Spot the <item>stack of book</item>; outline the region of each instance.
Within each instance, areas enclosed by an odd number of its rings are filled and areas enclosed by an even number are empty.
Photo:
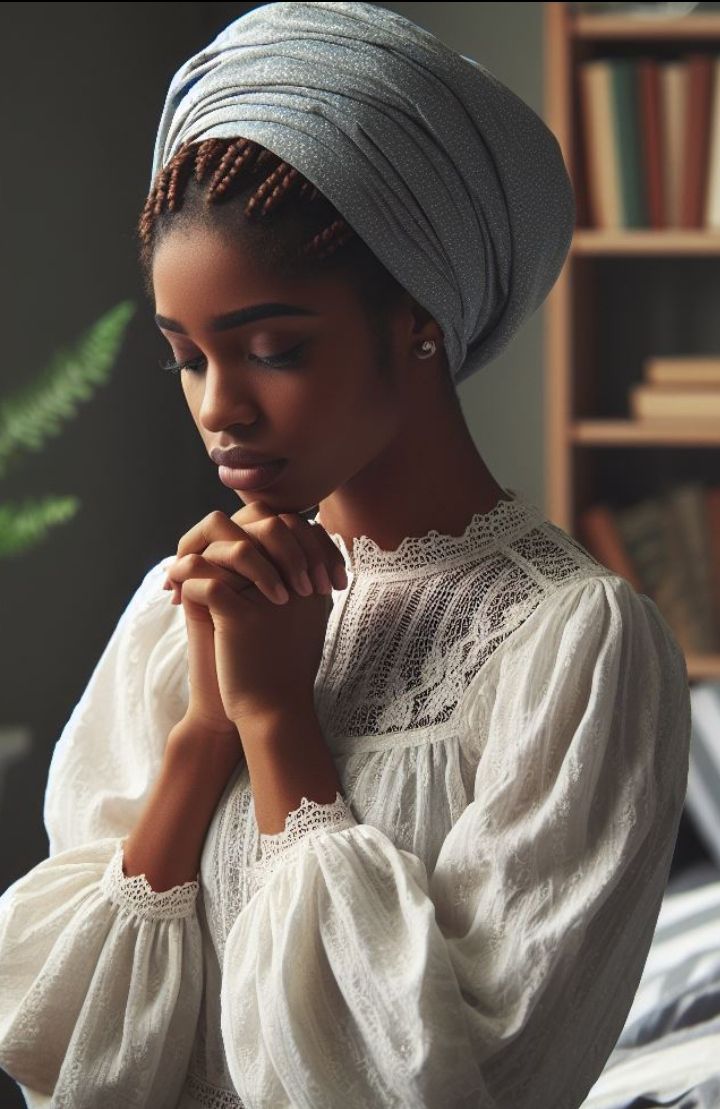
[[[681,482],[656,495],[646,497],[632,505],[619,508],[598,502],[585,509],[578,518],[579,538],[589,552],[605,566],[629,580],[636,589],[652,598],[673,631],[684,653],[714,653],[720,651],[720,485],[707,485],[697,482]]]
[[[639,420],[688,419],[695,421],[713,420],[720,431],[720,355],[710,356],[695,356],[688,355],[680,357],[653,357],[644,360],[643,367],[644,380],[642,384],[631,386],[629,394],[629,406],[632,417]]]

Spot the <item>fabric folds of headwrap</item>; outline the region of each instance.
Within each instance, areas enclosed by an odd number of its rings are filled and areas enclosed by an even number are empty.
[[[156,138],[151,181],[186,141],[242,136],[259,142],[297,169],[322,192],[390,272],[442,328],[449,367],[456,385],[494,358],[543,301],[559,275],[568,252],[575,224],[575,197],[557,138],[538,115],[481,64],[452,50],[430,32],[389,9],[368,3],[274,2],[257,7],[228,24],[210,44],[183,63],[170,82]]]

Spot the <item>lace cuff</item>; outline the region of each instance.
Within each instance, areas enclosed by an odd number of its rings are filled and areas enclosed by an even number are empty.
[[[259,884],[263,884],[271,872],[295,854],[302,843],[325,833],[355,826],[359,824],[342,794],[338,791],[333,802],[322,803],[303,797],[300,806],[287,815],[284,830],[274,834],[260,833],[261,856],[254,869]]]
[[[123,870],[125,838],[119,841],[114,854],[101,879],[100,888],[113,904],[121,908],[129,909],[144,919],[157,920],[188,916],[194,914],[199,884],[198,879],[174,886],[167,890],[161,891],[154,890],[148,881],[145,874],[127,876]]]

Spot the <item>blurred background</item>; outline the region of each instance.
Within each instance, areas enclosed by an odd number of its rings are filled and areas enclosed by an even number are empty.
[[[107,376],[83,397],[79,384],[74,395],[76,413],[35,451],[30,427],[18,423],[17,439],[29,445],[2,476],[1,506],[76,496],[80,510],[50,527],[44,539],[13,555],[16,522],[0,565],[2,681],[0,694],[0,839],[0,889],[4,889],[48,854],[42,807],[51,752],[127,602],[149,567],[176,548],[179,536],[214,507],[232,514],[239,506],[235,494],[221,486],[189,415],[176,378],[158,367],[158,358],[169,356],[142,292],[133,233],[148,190],[155,132],[169,82],[179,65],[252,3],[4,3],[0,9],[0,36],[4,44],[0,104],[4,151],[1,178],[3,353],[0,359],[0,404],[40,379],[60,350],[74,350],[93,324],[105,320],[105,329],[80,359],[86,370],[96,349],[106,361]],[[498,482],[532,499],[566,527],[551,468],[553,379],[547,372],[549,312],[572,303],[560,288],[557,297],[528,320],[503,355],[458,388],[460,400],[479,450]],[[547,10],[564,4],[386,3],[484,64],[540,114],[548,119]],[[707,833],[688,812],[682,821],[672,875],[716,861]],[[628,464],[603,470],[603,501],[627,508]],[[661,277],[663,261],[644,258],[642,270],[628,268],[626,293]],[[637,324],[620,306],[613,320],[613,341],[631,343]],[[0,1071],[0,1106],[24,1105],[16,1086]],[[717,716],[715,682],[704,682],[709,720]],[[597,295],[610,296],[618,282],[610,275]],[[715,259],[705,259],[706,275],[714,278]],[[679,468],[678,475],[698,479],[698,471]],[[588,228],[594,213],[583,211]]]

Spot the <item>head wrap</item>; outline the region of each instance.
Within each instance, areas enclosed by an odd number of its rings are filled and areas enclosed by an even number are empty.
[[[212,138],[247,137],[265,146],[303,174],[326,197],[396,279],[430,313],[442,330],[450,371],[457,384],[494,358],[546,297],[561,270],[571,242],[575,218],[574,194],[556,136],[532,109],[477,61],[455,52],[428,31],[392,10],[369,3],[275,2],[258,6],[228,24],[210,44],[183,63],[170,82],[156,138],[151,182],[184,142]]]

